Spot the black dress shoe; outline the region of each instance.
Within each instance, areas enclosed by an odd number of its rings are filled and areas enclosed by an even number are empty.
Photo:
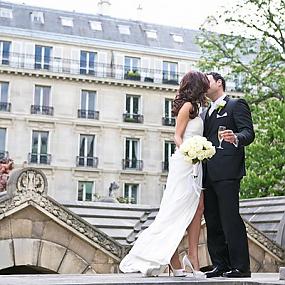
[[[238,269],[233,269],[229,271],[222,274],[224,275],[221,276],[225,277],[232,278],[242,278],[251,277],[251,273],[250,271],[244,272]]]
[[[228,269],[223,268],[219,268],[217,265],[213,270],[206,272],[205,273],[206,277],[208,278],[219,277],[223,276],[223,275]]]

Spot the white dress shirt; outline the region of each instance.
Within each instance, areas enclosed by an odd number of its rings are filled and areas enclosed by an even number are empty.
[[[211,105],[208,113],[210,117],[211,115],[218,105],[218,104],[224,100],[227,95],[225,93],[223,96],[219,97],[216,101],[212,102],[211,101]]]

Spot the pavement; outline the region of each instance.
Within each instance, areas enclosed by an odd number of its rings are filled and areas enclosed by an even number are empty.
[[[233,279],[220,277],[207,279],[196,279],[191,275],[184,277],[175,277],[164,274],[158,277],[150,277],[148,278],[144,277],[140,274],[106,274],[84,275],[58,275],[54,274],[36,275],[0,275],[0,285],[99,285],[114,284],[123,285],[132,284],[141,285],[145,284],[150,285],[160,285],[164,284],[168,285],[185,284],[190,284],[205,283],[202,285],[268,285],[272,284],[281,285],[285,285],[285,280],[279,280],[279,273],[253,273],[251,278],[237,278]]]

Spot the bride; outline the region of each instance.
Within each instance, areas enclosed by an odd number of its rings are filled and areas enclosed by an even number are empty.
[[[120,270],[125,273],[132,272],[140,272],[147,276],[156,276],[165,270],[168,264],[174,276],[186,276],[185,267],[189,266],[195,277],[204,277],[203,273],[199,271],[198,252],[198,244],[200,231],[201,219],[203,212],[203,193],[201,193],[202,177],[202,166],[199,164],[198,177],[194,179],[192,174],[193,166],[190,162],[186,162],[182,154],[179,150],[179,147],[185,139],[195,135],[203,136],[203,122],[199,115],[199,106],[204,103],[206,93],[209,87],[209,82],[206,75],[200,72],[194,71],[189,71],[182,79],[177,94],[173,103],[173,107],[172,111],[176,119],[176,123],[174,140],[177,147],[175,152],[171,157],[169,163],[169,172],[165,191],[161,202],[160,209],[153,223],[145,230],[140,235],[131,250],[120,263]],[[181,266],[177,249],[187,229],[189,248],[188,254],[183,257]]]

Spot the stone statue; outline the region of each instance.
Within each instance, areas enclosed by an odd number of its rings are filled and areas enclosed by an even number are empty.
[[[115,192],[118,188],[119,190],[119,186],[114,180],[111,184],[110,182],[109,193],[109,197],[113,198],[117,198],[115,196]]]
[[[4,158],[0,160],[0,192],[6,191],[7,179],[8,181],[10,171],[13,169],[13,160],[9,158]]]

